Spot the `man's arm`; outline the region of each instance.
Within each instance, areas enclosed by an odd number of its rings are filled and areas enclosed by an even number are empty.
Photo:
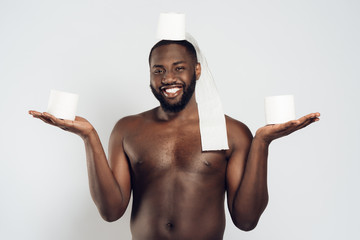
[[[267,205],[268,201],[267,174],[267,166],[268,148],[271,142],[276,139],[282,137],[307,126],[312,123],[319,120],[320,113],[314,113],[303,117],[298,120],[291,121],[283,124],[269,125],[257,130],[254,139],[246,126],[239,123],[235,124],[234,130],[231,134],[236,136],[231,136],[232,142],[232,150],[227,169],[227,175],[228,207],[234,224],[240,229],[247,231],[251,230],[255,228],[260,217]]]
[[[96,131],[90,123],[85,119],[80,117],[76,117],[75,121],[59,119],[47,113],[41,113],[34,111],[28,111],[33,117],[38,118],[51,125],[56,126],[62,129],[79,135],[83,140],[85,145],[89,182],[91,195],[103,219],[107,221],[114,221],[120,218],[124,213],[127,207],[130,198],[131,188],[131,183],[128,163],[122,147],[122,137],[119,131],[119,123],[115,126],[110,139],[109,149],[110,151],[109,156],[112,169],[109,165],[100,140]]]

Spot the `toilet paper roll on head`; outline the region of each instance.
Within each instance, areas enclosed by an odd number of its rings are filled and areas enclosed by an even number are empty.
[[[265,100],[265,106],[266,124],[277,124],[284,123],[288,121],[295,120],[296,116],[295,115],[295,111],[294,96],[292,95],[282,95],[280,96],[274,96],[266,97]]]
[[[161,13],[159,17],[157,32],[157,37],[158,39],[167,40],[183,40],[186,38],[185,19],[185,14],[179,13]]]
[[[48,105],[47,112],[53,115],[57,118],[65,119],[70,120],[75,120],[76,113],[78,102],[79,97],[77,94],[66,92],[54,90],[51,90]]]

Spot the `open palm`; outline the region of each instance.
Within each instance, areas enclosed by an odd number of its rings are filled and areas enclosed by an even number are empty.
[[[259,137],[269,144],[272,141],[276,139],[281,137],[286,136],[292,133],[309,125],[314,122],[319,121],[320,113],[311,113],[297,120],[293,120],[282,124],[275,124],[267,125],[257,130],[256,135],[256,137]]]
[[[74,121],[72,120],[60,119],[46,112],[41,113],[41,112],[31,110],[30,109],[29,114],[36,118],[40,119],[46,123],[60,128],[66,131],[68,131],[76,134],[82,137],[83,138],[87,136],[94,129],[92,125],[84,118],[77,116],[76,117]]]

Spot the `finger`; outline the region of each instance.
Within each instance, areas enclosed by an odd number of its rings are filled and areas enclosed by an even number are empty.
[[[297,120],[295,120],[289,121],[283,124],[279,124],[282,125],[281,128],[276,132],[281,135],[284,136],[288,135],[300,129],[305,127],[314,121],[314,114],[309,114]]]
[[[36,113],[38,113],[38,112],[34,110],[30,110],[29,109],[28,114],[32,115]]]
[[[299,126],[306,122],[310,119],[317,118],[320,116],[320,113],[316,112],[318,113],[311,113],[304,116],[296,120],[292,120],[287,122],[283,124],[280,124],[280,126],[283,125],[283,128],[289,129],[288,128],[298,125]]]
[[[276,124],[275,127],[276,129],[274,130],[278,133],[282,133],[290,131],[295,128],[300,124],[302,123],[298,120],[292,120],[285,123],[281,124]]]
[[[40,112],[32,111],[31,113],[29,112],[33,117],[39,119],[48,124],[54,125],[54,123],[49,119],[41,113]]]
[[[299,126],[298,130],[308,126],[309,125],[320,120],[320,119],[316,117],[317,118],[312,118],[305,122]]]
[[[48,119],[56,125],[60,125],[59,126],[63,125],[62,119],[60,119],[49,113],[45,112],[41,114],[43,115],[43,116]]]
[[[52,122],[57,126],[64,130],[68,131],[68,130],[73,128],[74,126],[74,121],[70,120],[63,119],[57,118],[54,116],[46,112],[44,112],[43,115],[45,116]]]
[[[75,121],[83,121],[85,119],[79,116],[75,116]]]
[[[301,123],[301,124],[307,121],[307,120],[312,118],[313,114],[309,114],[307,115],[306,115],[298,119]]]
[[[55,126],[58,126],[59,125],[57,121],[57,118],[54,116],[46,112],[43,112],[42,115],[42,117],[48,121],[50,123]]]
[[[41,117],[39,117],[39,119],[48,124],[55,126],[55,125],[52,121],[47,118]]]
[[[306,121],[307,119],[318,118],[320,117],[320,113],[316,112],[317,113],[311,113],[304,116],[297,120],[302,121]]]
[[[309,118],[314,119],[319,118],[320,117],[320,113],[318,112],[310,114],[309,113]]]
[[[28,113],[34,117],[38,117],[42,115],[43,114],[37,111],[31,110],[29,110]]]
[[[299,124],[298,129],[304,128],[305,127],[312,123],[320,120],[319,117],[320,117],[320,113],[316,112],[318,113],[312,113],[305,116],[299,119],[301,123]]]
[[[316,112],[315,115],[316,118],[318,118],[322,115],[318,112]]]

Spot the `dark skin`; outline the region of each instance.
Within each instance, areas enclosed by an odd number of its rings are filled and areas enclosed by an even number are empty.
[[[225,227],[225,219],[224,200],[227,193],[228,208],[234,224],[240,229],[248,231],[255,227],[268,202],[267,175],[267,165],[268,147],[273,140],[290,134],[319,120],[320,113],[313,113],[296,120],[282,124],[270,125],[258,129],[254,137],[243,123],[226,116],[229,150],[202,152],[196,102],[194,94],[184,109],[177,113],[164,111],[161,107],[136,115],[126,117],[118,121],[111,134],[109,146],[109,164],[95,129],[86,119],[77,116],[75,121],[58,119],[47,113],[32,111],[28,112],[47,123],[77,134],[84,140],[86,152],[91,195],[102,217],[108,221],[115,221],[123,215],[128,205],[131,193],[133,191],[133,203],[131,217],[131,231],[134,240],[171,239],[222,240]],[[151,84],[170,103],[177,103],[183,94],[184,87],[189,85],[194,72],[197,80],[201,73],[201,66],[191,58],[184,47],[176,44],[170,44],[155,49],[150,60]],[[172,91],[164,92],[161,87],[167,84],[172,84]]]

